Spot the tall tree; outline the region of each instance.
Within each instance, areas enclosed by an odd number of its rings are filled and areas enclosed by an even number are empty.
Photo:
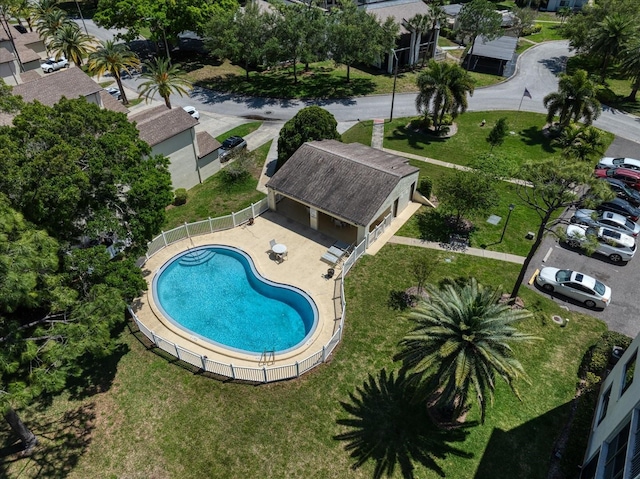
[[[426,118],[430,116],[436,131],[440,131],[446,115],[449,114],[454,118],[465,112],[468,105],[467,94],[473,95],[474,89],[474,79],[459,65],[431,60],[426,70],[420,73],[417,78],[417,84],[419,91],[416,100],[416,108]]]
[[[467,215],[477,212],[484,212],[497,203],[496,183],[492,177],[484,174],[480,171],[471,172],[455,169],[454,171],[443,177],[436,186],[436,193],[443,209],[453,213],[455,217],[455,224],[462,229],[462,219]]]
[[[464,41],[473,44],[474,39],[479,35],[483,36],[490,40],[493,40],[501,35],[502,27],[502,18],[501,14],[497,12],[494,4],[488,0],[472,0],[471,2],[464,4],[459,13],[457,18],[458,24],[458,31],[462,36]]]
[[[204,28],[205,44],[210,53],[221,58],[227,58],[231,61],[241,64],[245,70],[246,79],[249,80],[249,72],[264,60],[265,46],[271,36],[273,25],[271,15],[260,10],[256,1],[249,1],[242,10],[236,5],[235,9],[224,11],[219,11],[217,15],[212,16]]]
[[[58,59],[64,56],[69,60],[74,62],[77,66],[83,65],[84,60],[94,49],[93,45],[95,38],[82,32],[76,23],[69,23],[63,25],[56,31],[48,44],[48,48],[55,53],[56,58]]]
[[[632,80],[632,89],[627,99],[635,103],[638,90],[640,89],[640,36],[635,36],[628,43],[622,53],[621,68],[626,77]]]
[[[536,11],[530,8],[526,7],[521,8],[517,7],[513,9],[514,20],[514,24],[511,30],[515,31],[518,37],[522,36],[523,30],[533,25],[535,21],[536,15]]]
[[[413,68],[417,64],[420,47],[424,33],[430,30],[432,19],[429,14],[417,14],[407,20],[404,25],[411,33],[410,45],[409,50],[410,54],[410,58],[412,58],[411,67]]]
[[[377,21],[376,17],[357,7],[355,2],[348,0],[339,0],[339,7],[332,10],[329,28],[329,36],[330,50],[335,63],[346,65],[347,69],[347,82],[350,82],[350,67],[357,63],[371,63],[389,53],[394,46],[400,28],[390,16],[382,25]]]
[[[107,40],[101,42],[101,47],[89,55],[88,63],[88,71],[93,75],[102,76],[109,72],[115,79],[122,96],[123,104],[127,105],[129,103],[121,81],[121,72],[125,71],[131,74],[131,69],[138,69],[141,64],[139,59],[135,53],[131,51],[125,43],[115,43],[115,40]]]
[[[559,115],[559,131],[563,129],[572,121],[578,122],[582,120],[585,124],[590,125],[594,120],[598,118],[601,112],[601,106],[597,98],[597,89],[594,83],[589,79],[586,71],[582,70],[577,70],[573,75],[565,74],[561,74],[557,93],[553,92],[544,97],[543,102],[544,106],[548,109],[547,122],[549,123],[553,122],[555,116]]]
[[[502,145],[508,133],[509,127],[506,116],[499,118],[487,137],[487,141],[491,146],[491,151],[496,146]]]
[[[286,122],[280,132],[278,143],[278,152],[277,169],[281,168],[284,164],[302,144],[308,141],[312,141],[326,139],[333,139],[340,140],[341,137],[337,130],[337,122],[331,113],[317,106],[312,106],[301,109],[291,120]]]
[[[611,59],[616,57],[622,50],[624,46],[629,40],[634,32],[635,19],[615,13],[606,16],[603,20],[597,23],[595,30],[593,32],[592,40],[588,53],[601,58],[600,73],[600,80],[604,82]]]
[[[513,325],[532,316],[528,311],[512,309],[509,305],[498,303],[501,291],[478,284],[474,277],[466,285],[447,284],[440,288],[428,284],[426,289],[430,297],[429,301],[420,301],[407,317],[415,323],[415,328],[400,341],[401,352],[394,357],[402,362],[404,371],[409,371],[409,380],[417,383],[420,398],[425,399],[437,393],[439,406],[450,411],[453,419],[458,418],[467,408],[474,395],[480,410],[482,423],[485,419],[488,400],[492,400],[497,378],[502,378],[520,399],[515,380],[527,378],[522,366],[516,358],[511,347],[512,343],[533,341],[535,337],[518,331]]]
[[[157,93],[164,99],[165,103],[168,108],[172,107],[170,100],[171,93],[177,93],[181,96],[188,95],[189,91],[192,87],[191,82],[186,78],[186,74],[180,69],[180,65],[170,65],[169,59],[163,58],[156,58],[145,63],[145,71],[140,77],[146,80],[137,87],[141,97],[144,96],[147,101]]]
[[[84,98],[70,100],[64,99],[52,107],[36,103],[24,105],[13,121],[13,127],[0,127],[0,189],[10,199],[12,207],[22,213],[26,219],[44,229],[60,241],[77,243],[82,236],[98,240],[114,235],[130,244],[139,253],[160,229],[165,220],[164,209],[173,200],[167,159],[161,156],[149,157],[151,148],[140,139],[137,129],[123,114],[101,109],[97,105],[88,103]]]
[[[550,230],[562,220],[553,218],[555,213],[562,209],[575,205],[581,200],[580,193],[588,188],[595,202],[611,198],[613,195],[607,185],[595,178],[590,164],[554,158],[542,161],[528,162],[523,165],[516,176],[525,181],[516,185],[516,192],[521,201],[538,215],[540,221],[535,239],[524,262],[511,293],[511,298],[515,299],[521,286],[528,267],[540,245],[546,232]],[[581,189],[576,187],[582,185]]]
[[[72,19],[71,21],[65,11],[57,7],[46,4],[42,5],[43,10],[36,13],[36,31],[45,39],[45,43],[48,43],[55,35],[58,30],[64,26],[73,24]]]

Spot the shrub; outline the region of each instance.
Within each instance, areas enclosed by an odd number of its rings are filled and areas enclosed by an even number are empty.
[[[523,36],[527,36],[541,32],[543,28],[541,24],[535,24],[533,25],[527,26],[523,28],[522,33]]]
[[[184,188],[179,188],[175,190],[174,195],[174,199],[173,204],[176,206],[184,205],[187,201],[187,195],[188,197],[187,190]]]
[[[388,305],[391,309],[403,311],[410,307],[416,299],[414,296],[402,291],[395,290],[390,292],[388,301]]]
[[[220,177],[225,184],[230,185],[237,183],[242,182],[251,176],[250,168],[252,167],[254,162],[253,155],[248,152],[244,151],[237,155],[235,160],[227,165],[220,173]]]
[[[427,177],[423,177],[421,181],[420,180],[419,188],[418,188],[421,194],[427,198],[430,198],[433,186],[433,182],[431,178]]]

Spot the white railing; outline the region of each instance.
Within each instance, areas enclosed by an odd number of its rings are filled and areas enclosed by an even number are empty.
[[[366,251],[369,236],[374,235],[374,242],[392,220],[389,214],[361,243],[357,245],[343,263],[340,282],[341,315],[339,325],[330,340],[319,350],[311,354],[303,360],[288,364],[270,367],[247,367],[219,362],[188,350],[161,337],[146,327],[138,318],[129,305],[128,309],[139,330],[157,347],[177,358],[206,372],[239,380],[264,383],[296,378],[326,361],[341,340],[344,327],[346,304],[344,297],[344,277],[355,263]],[[261,214],[269,208],[266,198],[240,212],[223,217],[187,224],[161,234],[150,242],[148,251],[146,255],[147,259],[171,243],[193,236],[233,228]]]

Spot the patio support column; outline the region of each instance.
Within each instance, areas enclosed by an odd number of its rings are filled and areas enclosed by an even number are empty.
[[[311,207],[310,207],[309,211],[310,221],[310,227],[315,230],[318,230],[318,212],[315,208]]]

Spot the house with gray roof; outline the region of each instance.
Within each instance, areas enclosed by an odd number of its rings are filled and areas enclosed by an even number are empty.
[[[0,76],[8,85],[16,85],[25,81],[21,77],[24,73],[38,70],[41,66],[41,62],[46,56],[46,49],[43,41],[37,32],[31,32],[23,34],[10,30],[10,36],[2,29],[0,32]]]
[[[387,152],[357,143],[347,144],[334,140],[324,140],[304,143],[266,184],[270,209],[291,217],[320,232],[333,233],[337,224],[340,228],[340,239],[352,243],[359,243],[389,215],[394,218],[409,204],[417,189],[419,169],[410,165],[407,159]]]
[[[173,187],[189,189],[200,183],[213,174],[220,170],[221,166],[218,154],[221,144],[206,131],[196,133],[195,127],[199,122],[181,108],[168,109],[165,105],[155,106],[129,116],[129,120],[135,123],[140,134],[140,138],[152,147],[152,155],[161,154],[169,158],[170,162],[169,169],[171,175]]]

